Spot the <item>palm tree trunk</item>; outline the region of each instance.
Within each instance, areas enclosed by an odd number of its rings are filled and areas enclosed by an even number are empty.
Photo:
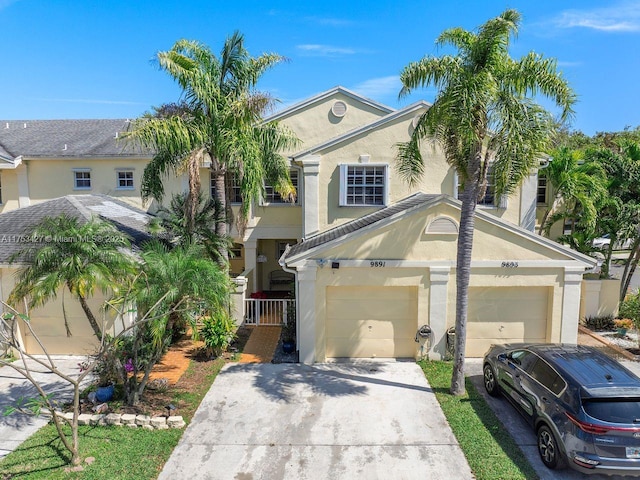
[[[550,207],[545,212],[540,224],[538,233],[539,235],[543,235],[544,228],[548,218],[551,214],[553,212],[554,212],[561,197],[557,195],[556,195]]]
[[[82,295],[78,295],[79,301],[84,312],[97,338],[100,339],[102,338],[102,332],[100,327],[95,317],[91,311],[88,305],[86,299]]]
[[[185,213],[187,224],[187,231],[191,239],[195,228],[195,218],[197,214],[197,210],[200,197],[201,183],[199,169],[200,168],[199,155],[192,155],[188,163],[188,177],[189,189],[185,203]]]
[[[215,231],[216,235],[221,239],[226,238],[228,233],[227,223],[227,198],[225,178],[226,176],[226,171],[218,160],[212,160],[212,173],[215,179],[215,204],[216,211],[215,220],[216,218]],[[222,267],[226,268],[228,254],[225,242],[219,242],[218,250],[219,256],[219,262]]]
[[[622,301],[625,299],[632,278],[638,263],[640,259],[640,236],[634,241],[631,252],[626,263],[622,278],[620,290],[619,300]]]
[[[462,201],[460,221],[460,229],[458,237],[456,271],[456,309],[454,365],[450,390],[453,395],[460,396],[465,394],[465,386],[464,367],[466,344],[466,331],[468,308],[468,298],[475,219],[475,211],[478,194],[478,184],[476,180],[479,170],[479,161],[475,160],[476,165],[471,168],[472,172],[462,194]]]

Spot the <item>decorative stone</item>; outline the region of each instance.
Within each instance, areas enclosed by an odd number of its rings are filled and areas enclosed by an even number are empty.
[[[138,428],[138,424],[137,426],[134,422],[133,424],[126,424],[127,427],[134,428]]]
[[[182,416],[171,416],[167,418],[167,423],[170,428],[183,428],[186,424],[183,419]]]
[[[150,417],[147,415],[137,415],[135,421],[136,425],[142,426],[151,424],[150,423]]]
[[[148,424],[144,425],[143,424],[141,428],[147,430],[154,430],[154,427],[152,425]]]
[[[127,425],[135,424],[136,416],[135,414],[122,414],[121,417],[121,423]]]
[[[105,414],[93,414],[95,415],[91,415],[90,424],[91,425],[96,426],[94,425],[99,425],[101,426],[106,424],[105,421]]]
[[[166,417],[155,417],[151,418],[150,423],[154,428],[158,428],[162,425],[166,425],[167,420]]]
[[[61,416],[71,424],[73,421],[74,413],[72,412],[66,412],[61,414]]]
[[[121,423],[121,415],[113,413],[111,413],[106,416],[105,420],[107,425],[120,425]]]
[[[164,424],[159,425],[155,428],[158,430],[165,430],[169,429],[169,427],[166,423]]]
[[[81,425],[90,425],[91,423],[91,421],[92,415],[88,414],[80,414],[78,418],[78,424]]]

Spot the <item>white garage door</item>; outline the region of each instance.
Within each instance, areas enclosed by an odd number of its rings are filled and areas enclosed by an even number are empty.
[[[467,334],[466,355],[470,357],[482,357],[492,343],[529,342],[545,342],[547,337],[547,322],[550,288],[546,287],[470,287],[469,292],[468,329]]]
[[[340,357],[362,358],[405,357],[414,357],[416,352],[415,336],[417,327],[418,287],[349,287],[327,287],[326,298],[327,313],[326,322],[326,356],[331,358]]]

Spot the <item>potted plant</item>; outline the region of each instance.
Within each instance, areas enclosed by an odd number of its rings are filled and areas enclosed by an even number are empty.
[[[623,336],[625,336],[628,330],[632,328],[633,328],[633,322],[631,319],[625,318],[621,318],[623,319],[618,319],[614,320],[614,323],[617,330],[618,335]]]

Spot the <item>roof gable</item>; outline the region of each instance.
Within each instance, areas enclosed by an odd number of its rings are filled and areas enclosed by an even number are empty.
[[[459,223],[460,202],[446,195],[429,195],[418,193],[378,211],[306,239],[290,248],[283,259],[289,266],[306,259],[324,257],[350,259],[365,259],[378,258],[415,261],[427,260],[455,264],[457,241],[457,234],[452,231],[443,231],[428,228],[434,220],[444,218]],[[584,268],[596,265],[593,259],[478,209],[476,213],[476,223],[474,237],[473,261],[554,261],[564,264],[581,264]]]

